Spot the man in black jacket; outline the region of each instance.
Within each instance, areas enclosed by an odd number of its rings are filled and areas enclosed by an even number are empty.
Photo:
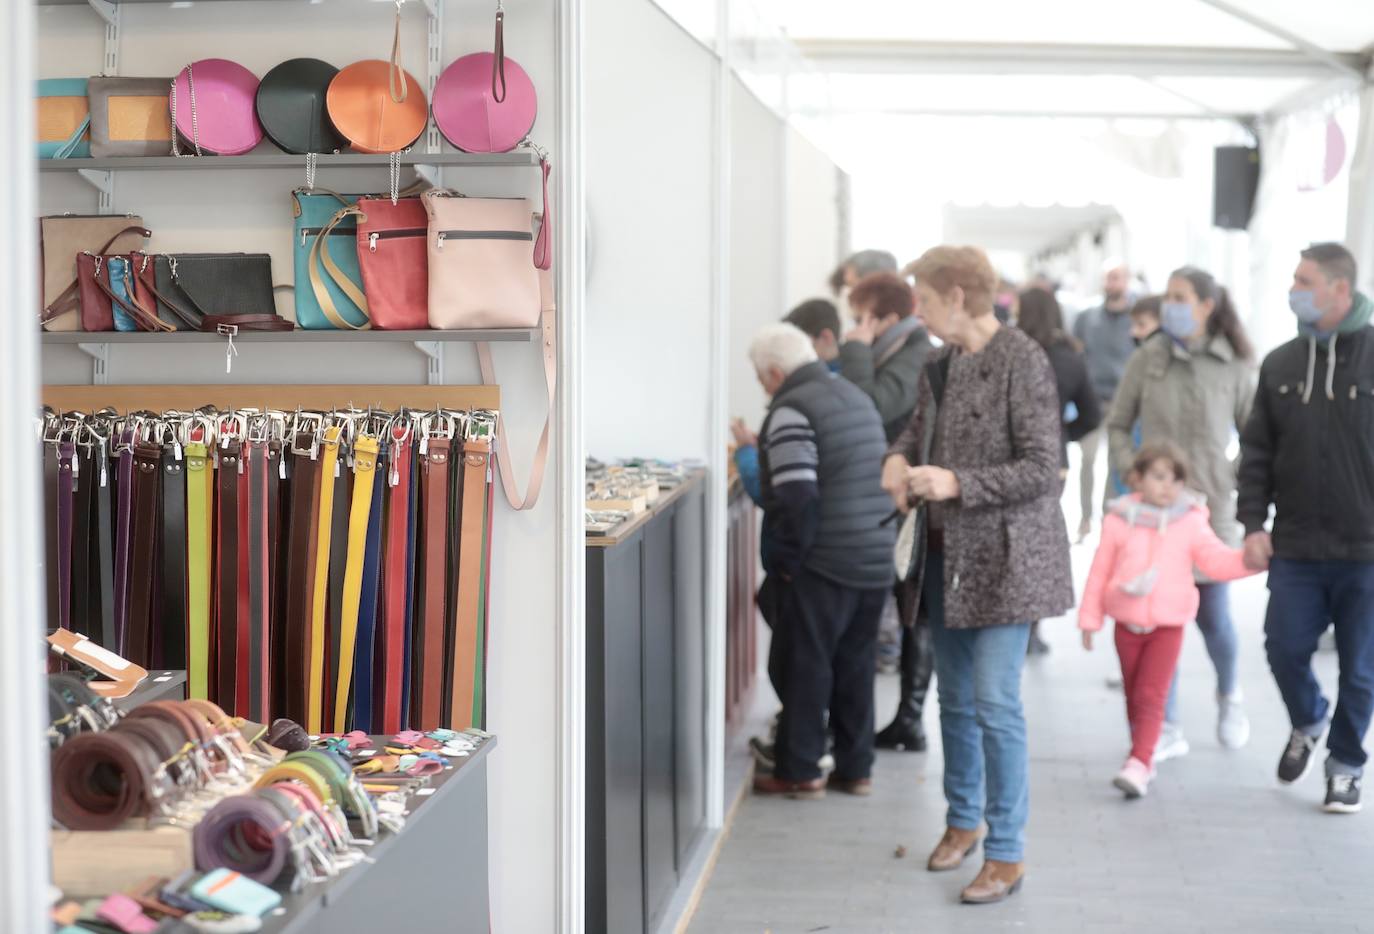
[[[1374,711],[1374,328],[1369,327],[1374,304],[1355,289],[1356,263],[1347,248],[1328,242],[1302,251],[1289,298],[1301,336],[1271,352],[1262,365],[1256,401],[1243,435],[1237,516],[1246,529],[1246,561],[1253,569],[1269,568],[1270,599],[1266,621],[1266,649],[1271,668],[1289,713],[1293,730],[1278,765],[1279,781],[1289,785],[1307,775],[1322,737],[1329,728],[1325,811],[1348,814],[1359,810],[1361,775],[1367,757],[1362,742]],[[1333,710],[1311,670],[1311,659],[1322,633],[1333,623],[1341,667],[1337,700]],[[1272,535],[1265,530],[1271,504],[1276,507]]]
[[[826,751],[826,709],[836,742],[830,787],[853,794],[869,794],[873,759],[873,688],[878,619],[894,574],[892,559],[895,531],[882,522],[891,508],[879,483],[886,444],[878,414],[867,396],[819,362],[808,336],[790,324],[765,327],[749,350],[760,381],[772,400],[759,440],[765,535],[770,539],[766,588],[773,588],[776,613],[768,670],[783,705],[776,736],[773,773],[756,775],[755,792],[801,798],[822,797],[827,789],[817,764]]]

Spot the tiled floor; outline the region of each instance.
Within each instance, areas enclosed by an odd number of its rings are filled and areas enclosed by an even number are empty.
[[[1248,749],[1226,752],[1215,741],[1214,679],[1198,632],[1189,632],[1183,661],[1185,726],[1194,750],[1186,759],[1165,763],[1148,799],[1127,803],[1109,783],[1127,748],[1122,698],[1104,683],[1117,669],[1109,639],[1090,655],[1082,651],[1070,619],[1043,626],[1053,654],[1029,661],[1023,682],[1031,748],[1032,815],[1028,833],[1028,876],[1022,892],[1001,906],[959,906],[958,891],[977,871],[978,859],[953,874],[926,873],[924,859],[942,832],[944,812],[936,710],[926,712],[935,747],[928,754],[880,753],[871,799],[831,795],[820,803],[744,798],[690,929],[701,934],[1014,931],[1096,934],[1110,932],[1374,932],[1374,814],[1335,817],[1318,811],[1323,789],[1318,770],[1296,788],[1279,788],[1272,775],[1289,728],[1262,651],[1263,583],[1254,579],[1233,586],[1233,609],[1242,640],[1242,680],[1254,729]],[[895,702],[896,677],[879,678],[879,721],[884,723]],[[1335,655],[1320,654],[1317,669],[1328,690],[1335,691]],[[1091,557],[1080,547],[1074,556],[1080,568]]]

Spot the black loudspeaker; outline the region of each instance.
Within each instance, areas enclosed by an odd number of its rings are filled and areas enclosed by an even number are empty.
[[[1260,173],[1260,154],[1258,148],[1241,146],[1216,147],[1214,167],[1214,225],[1219,228],[1238,230],[1246,229],[1251,221]]]

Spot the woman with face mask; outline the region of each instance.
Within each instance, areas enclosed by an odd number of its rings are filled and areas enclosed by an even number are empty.
[[[1138,425],[1140,443],[1174,442],[1194,467],[1194,485],[1205,495],[1213,529],[1227,545],[1238,545],[1242,534],[1235,518],[1236,469],[1227,452],[1234,432],[1243,428],[1253,400],[1255,380],[1253,349],[1227,292],[1207,271],[1185,266],[1171,274],[1161,305],[1160,330],[1143,342],[1129,362],[1107,422],[1112,463],[1126,476],[1136,447],[1132,432]],[[1217,674],[1218,740],[1225,748],[1240,748],[1248,742],[1250,726],[1243,707],[1237,676],[1238,641],[1230,615],[1228,585],[1200,580],[1201,599],[1197,620]],[[1169,697],[1155,762],[1184,755],[1190,750],[1180,725],[1177,673]]]

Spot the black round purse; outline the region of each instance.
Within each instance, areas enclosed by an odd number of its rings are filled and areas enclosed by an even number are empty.
[[[326,96],[330,83],[339,70],[325,61],[308,58],[299,58],[286,61],[274,67],[262,79],[256,95],[256,111],[267,137],[281,149],[292,154],[329,153],[341,150],[345,145],[329,118],[326,105]]]

